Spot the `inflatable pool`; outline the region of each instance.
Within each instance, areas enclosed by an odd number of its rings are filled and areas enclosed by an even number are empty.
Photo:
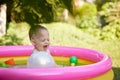
[[[61,65],[64,65],[64,67],[43,68],[31,68],[21,67],[17,68],[11,67],[0,67],[0,80],[113,80],[114,75],[112,69],[112,63],[110,57],[105,54],[102,53],[97,51],[88,49],[80,48],[69,47],[57,46],[51,46],[49,49],[56,62]],[[33,49],[33,46],[0,46],[0,62],[3,62],[11,58],[15,59],[14,60],[16,65],[26,65],[27,60]],[[77,56],[79,60],[77,66],[69,66],[69,57],[71,57],[72,56]],[[81,64],[83,65],[80,65]]]

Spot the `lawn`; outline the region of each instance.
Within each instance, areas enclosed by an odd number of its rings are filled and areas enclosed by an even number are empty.
[[[54,46],[64,46],[79,47],[92,49],[100,51],[107,54],[111,57],[113,63],[112,68],[113,66],[113,70],[115,74],[115,79],[113,80],[120,80],[120,51],[119,52],[120,48],[120,41],[114,40],[108,41],[104,41],[100,40],[89,34],[84,32],[78,28],[71,24],[69,24],[60,22],[58,23],[53,23],[45,24],[41,24],[48,28],[50,35],[51,45]],[[19,24],[10,24],[10,26],[8,30],[8,34],[12,34],[10,35],[16,34],[13,36],[17,36],[17,38],[20,38],[20,43],[24,45],[28,45],[30,44],[28,36],[29,25],[25,23],[21,23]],[[4,45],[5,43],[6,42],[10,43],[11,42],[10,41],[6,41],[6,39],[5,38]],[[15,41],[18,39],[12,39]],[[12,43],[13,43],[15,42],[11,41]],[[16,45],[17,43],[17,42],[15,43]],[[9,37],[8,38],[9,40]]]
[[[107,54],[111,57],[113,64],[113,68],[115,75],[115,76],[114,80],[120,80],[120,75],[119,77],[120,73],[120,50],[119,52],[120,48],[120,42],[116,40],[107,41],[103,41],[98,39],[91,35],[82,31],[73,25],[68,24],[64,23],[52,23],[50,24],[44,24],[48,29],[50,33],[51,39],[51,45],[69,46],[76,47],[80,47],[92,49],[100,51]]]

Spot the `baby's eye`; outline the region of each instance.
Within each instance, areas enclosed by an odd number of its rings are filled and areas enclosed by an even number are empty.
[[[44,39],[40,40],[43,42],[46,40]]]
[[[50,41],[48,38],[47,41]]]

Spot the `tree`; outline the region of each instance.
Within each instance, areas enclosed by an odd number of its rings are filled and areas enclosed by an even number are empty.
[[[8,6],[7,11],[7,20],[8,22],[13,21],[18,22],[25,21],[29,23],[39,23],[46,22],[50,22],[54,21],[54,19],[56,12],[55,14],[57,7],[58,9],[58,5],[60,7],[59,5],[63,5],[61,7],[66,7],[72,14],[72,0],[6,0],[7,8]]]
[[[6,32],[6,4],[4,2],[0,1],[0,36],[4,35]]]

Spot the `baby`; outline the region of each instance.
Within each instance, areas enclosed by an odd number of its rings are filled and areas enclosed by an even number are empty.
[[[29,31],[29,37],[31,42],[34,47],[34,49],[31,55],[28,60],[27,65],[29,67],[52,67],[56,66],[56,64],[53,58],[50,54],[49,49],[48,51],[49,44],[50,46],[49,34],[48,30],[44,27],[40,25],[34,25]]]

